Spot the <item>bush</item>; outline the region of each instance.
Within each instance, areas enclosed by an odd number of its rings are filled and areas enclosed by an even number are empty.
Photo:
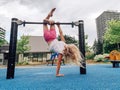
[[[95,57],[94,53],[88,53],[90,54],[86,54],[86,58],[87,60],[92,59],[94,59],[94,55]]]
[[[99,62],[101,62],[103,58],[103,56],[99,54],[100,55],[97,55],[94,57],[94,61]]]
[[[97,54],[94,58],[94,61],[99,62],[105,62],[106,60],[106,58],[105,57],[110,55],[108,54],[102,54],[104,55],[100,54],[98,56]]]
[[[24,62],[18,62],[17,65],[26,65],[30,64],[26,61],[22,61]]]

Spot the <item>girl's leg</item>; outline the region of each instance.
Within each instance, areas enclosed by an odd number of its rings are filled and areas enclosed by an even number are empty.
[[[53,20],[48,20],[48,22],[50,26],[50,30],[55,30],[55,23],[54,25],[55,21]]]
[[[56,75],[57,77],[64,76],[64,74],[59,74],[61,63],[63,55],[61,54],[59,54],[58,57],[58,59],[56,71]]]
[[[53,8],[49,13],[46,18],[46,19],[50,20],[48,19],[53,16],[53,12],[54,12],[56,8]]]
[[[50,24],[50,30],[55,30],[55,28],[54,21],[50,20],[48,20],[44,19],[43,22],[44,22],[43,26],[43,30],[49,30],[47,24]]]
[[[44,24],[43,25],[43,33],[45,30],[49,30],[47,24],[46,20],[43,20]]]
[[[49,13],[46,18],[45,18],[43,22],[46,24],[43,24],[43,30],[48,30],[47,22],[48,24],[49,22],[49,18],[52,17],[53,13],[54,12],[56,8],[53,8]]]
[[[53,24],[50,24],[50,30],[55,30],[55,26],[53,21]]]

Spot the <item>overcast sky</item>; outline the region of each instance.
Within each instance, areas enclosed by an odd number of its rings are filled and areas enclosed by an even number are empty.
[[[120,1],[118,0],[0,0],[0,27],[6,29],[6,39],[9,41],[10,34],[11,18],[17,18],[21,20],[30,21],[39,21],[41,22],[48,13],[53,7],[56,7],[56,10],[53,17],[52,18],[53,20],[61,22],[69,22],[81,20],[84,20],[84,24],[85,34],[88,35],[88,40],[87,42],[92,46],[95,39],[97,38],[96,27],[95,19],[104,11],[109,10],[114,10],[119,12],[120,10]],[[19,25],[18,38],[22,35],[25,34],[23,35],[42,36],[43,34],[42,29],[42,25],[26,25],[26,27],[20,26]],[[77,37],[78,36],[78,32],[77,27],[75,28],[71,28],[71,26],[62,26],[62,27],[64,34],[65,34]]]

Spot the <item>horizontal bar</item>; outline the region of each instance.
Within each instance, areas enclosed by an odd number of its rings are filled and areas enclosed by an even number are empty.
[[[22,22],[25,24],[46,24],[43,22]],[[73,23],[61,23],[61,22],[58,24],[65,25],[71,25],[75,23],[71,22]],[[53,24],[57,24],[59,23],[55,23]]]
[[[26,21],[24,21],[22,22],[23,26],[25,26],[25,24],[45,24],[44,22],[26,22]],[[65,22],[64,23],[62,22],[62,23],[61,22],[58,23],[58,22],[56,22],[52,24],[60,24],[60,25],[71,25],[72,27],[74,27],[75,23],[72,22],[71,23],[65,23]],[[46,24],[47,24],[47,23]]]

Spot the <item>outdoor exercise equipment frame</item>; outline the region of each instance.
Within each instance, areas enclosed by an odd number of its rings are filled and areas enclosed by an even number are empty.
[[[15,67],[16,53],[16,48],[17,38],[18,26],[21,25],[25,26],[27,24],[45,24],[42,22],[28,22],[20,20],[16,18],[12,18],[11,23],[11,30],[10,39],[9,52],[8,63],[7,68],[7,72],[6,79],[13,79],[14,77]],[[66,23],[61,23],[61,22],[58,24],[63,25],[71,25],[72,27],[77,26],[78,26],[79,34],[79,48],[85,58],[85,47],[84,32],[84,24],[83,20],[80,20],[76,22]],[[86,74],[86,62],[84,58],[82,65],[83,63],[83,65],[85,68],[80,67],[80,74]],[[56,24],[58,23],[53,23]]]

